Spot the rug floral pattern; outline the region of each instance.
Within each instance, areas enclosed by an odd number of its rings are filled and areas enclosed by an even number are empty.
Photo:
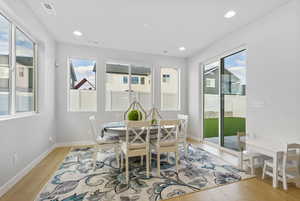
[[[156,175],[156,161],[154,155],[151,163],[152,169],[152,176],[149,178],[146,177],[145,167],[140,165],[140,162],[136,159],[130,160],[130,182],[126,185],[124,171],[117,168],[115,157],[113,150],[106,150],[99,153],[96,167],[93,167],[93,148],[78,148],[71,150],[51,179],[45,186],[40,194],[37,196],[36,201],[139,201],[153,201],[162,200],[192,192],[230,183],[239,181],[252,176],[228,164],[221,159],[213,155],[194,145],[189,145],[188,157],[184,157],[183,149],[180,152],[180,166],[178,175],[175,170],[175,162],[174,157],[170,156],[168,161],[166,155],[161,155],[161,176]]]

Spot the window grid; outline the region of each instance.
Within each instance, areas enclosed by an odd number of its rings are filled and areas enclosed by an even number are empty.
[[[20,114],[24,114],[28,113],[37,112],[37,97],[36,93],[37,83],[36,84],[37,76],[37,70],[36,72],[37,64],[37,46],[34,40],[12,21],[5,16],[0,12],[0,17],[9,23],[8,42],[9,46],[8,55],[8,80],[9,78],[8,87],[8,104],[7,102],[8,110],[4,115],[0,109],[0,119]],[[16,89],[17,91],[16,82],[16,77],[19,77],[21,74],[24,78],[24,71],[17,72],[16,51],[16,33],[17,29],[32,45],[31,49],[32,53],[32,70],[30,74],[27,75],[31,77],[32,85],[31,83],[32,89],[32,106],[30,110],[22,111],[17,112],[16,105]],[[27,93],[25,96],[29,97]],[[27,68],[22,67],[25,69]]]

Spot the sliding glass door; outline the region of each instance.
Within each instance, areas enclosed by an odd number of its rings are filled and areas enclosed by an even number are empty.
[[[221,85],[222,90],[221,91],[221,145],[227,148],[235,150],[239,149],[237,136],[237,132],[246,132],[246,51],[244,50],[228,56],[221,59],[221,76],[222,80]]]
[[[204,66],[203,75],[204,86],[203,91],[203,99],[204,119],[203,126],[204,140],[218,144],[229,149],[238,150],[239,146],[237,136],[236,136],[238,132],[246,132],[246,51],[242,50],[231,55],[226,56],[215,62]]]

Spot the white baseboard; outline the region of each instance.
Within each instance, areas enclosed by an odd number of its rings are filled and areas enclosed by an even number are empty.
[[[198,139],[200,138],[192,135],[189,135],[188,138],[189,138],[196,141],[201,142],[201,139]]]
[[[53,145],[50,148],[40,155],[30,163],[24,168],[20,171],[12,178],[10,180],[0,187],[0,197],[2,196],[11,188],[18,182],[27,174],[40,162],[52,151],[57,147],[77,146],[93,145],[96,143],[93,141],[75,141],[73,142],[60,142]]]
[[[55,144],[50,147],[50,148],[40,155],[30,163],[24,168],[20,171],[12,178],[10,180],[0,187],[0,197],[2,196],[11,188],[18,182],[27,174],[40,162],[53,150],[56,148],[56,144]]]
[[[76,146],[84,146],[91,145],[95,145],[95,142],[93,141],[74,141],[72,142],[60,142],[56,143],[56,147],[61,147]]]

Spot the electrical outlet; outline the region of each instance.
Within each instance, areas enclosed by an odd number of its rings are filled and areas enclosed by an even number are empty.
[[[14,153],[12,157],[12,160],[13,166],[16,166],[18,159],[18,157],[17,153]]]
[[[49,142],[53,143],[53,137],[51,136],[49,136]]]

